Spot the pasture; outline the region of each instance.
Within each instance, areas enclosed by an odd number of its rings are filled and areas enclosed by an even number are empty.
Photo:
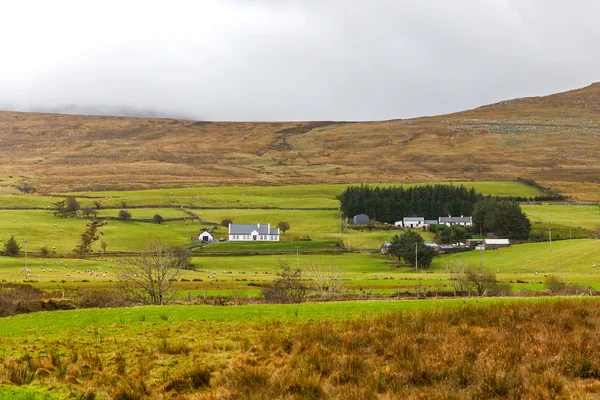
[[[321,184],[314,185],[250,186],[162,189],[131,191],[75,192],[61,194],[70,195],[80,198],[82,205],[92,206],[93,200],[100,200],[104,206],[119,207],[124,200],[128,206],[139,205],[186,205],[202,207],[269,207],[292,208],[318,208],[323,207],[337,209],[339,204],[335,197],[351,184]],[[544,194],[537,189],[517,181],[455,181],[453,182],[429,182],[425,184],[444,184],[463,185],[469,188],[473,187],[477,191],[485,195],[534,197]],[[402,186],[406,187],[422,185],[425,183],[376,183],[371,186],[387,187],[392,186]]]
[[[470,265],[478,268],[481,254],[483,269],[497,272],[497,279],[512,286],[513,290],[542,290],[545,276],[549,274],[559,274],[569,283],[587,287],[592,286],[600,291],[600,247],[597,240],[566,240],[553,242],[551,252],[548,242],[517,245],[502,249],[462,253],[435,258],[430,269],[415,271],[408,267],[398,267],[397,261],[381,254],[359,253],[325,254],[296,254],[295,246],[286,253],[273,255],[219,256],[198,256],[191,258],[195,270],[183,271],[175,287],[179,292],[182,300],[189,290],[191,295],[226,296],[233,292],[244,293],[248,296],[258,296],[261,290],[255,285],[261,285],[276,278],[283,262],[293,267],[298,266],[309,279],[308,271],[335,267],[343,273],[347,290],[353,293],[367,293],[371,295],[388,295],[409,290],[451,291],[456,265]],[[33,281],[33,285],[49,291],[73,293],[79,288],[104,289],[112,287],[118,278],[121,263],[126,262],[126,257],[101,256],[91,259],[45,259],[29,257],[28,264],[31,272],[29,278],[23,270],[25,263],[24,257],[0,257],[0,279],[9,282]]]
[[[563,227],[582,228],[592,230],[597,230],[600,225],[600,205],[564,205],[545,204],[541,205],[522,205],[521,207],[531,221],[534,228],[536,223],[543,224],[549,223],[562,225]]]
[[[54,216],[51,211],[35,210],[0,210],[0,237],[4,242],[12,235],[21,242],[21,246],[24,250],[23,240],[28,239],[28,251],[33,252],[39,252],[41,247],[46,247],[52,252],[63,254],[70,254],[79,242],[81,234],[85,231],[88,220],[80,218],[63,218]],[[151,239],[161,239],[170,244],[187,245],[190,241],[190,236],[197,236],[203,226],[197,222],[191,221],[173,221],[160,224],[132,221],[111,220],[100,230],[104,233],[99,237],[108,243],[107,251],[131,251],[143,241]],[[92,246],[95,252],[101,251],[99,241]],[[114,210],[115,214],[119,210]]]

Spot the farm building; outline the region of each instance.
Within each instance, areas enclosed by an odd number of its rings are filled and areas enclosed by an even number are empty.
[[[391,242],[385,242],[381,245],[380,250],[381,254],[387,254],[390,246],[391,246]]]
[[[355,216],[354,215],[353,220],[354,224],[359,225],[364,225],[368,224],[369,220],[369,216],[365,214],[359,214]]]
[[[270,224],[264,224],[258,223],[256,224],[229,224],[229,241],[279,241],[279,228],[275,228],[271,229]]]
[[[467,239],[466,242],[466,246],[470,248],[474,248],[480,245],[483,245],[484,239]]]
[[[424,226],[424,218],[422,217],[404,217],[403,220],[403,226],[406,228],[420,228]]]
[[[472,226],[472,219],[471,215],[466,217],[461,215],[460,217],[454,217],[450,216],[446,217],[440,217],[439,220],[439,224],[443,224],[449,226],[455,225],[466,226]]]
[[[213,235],[209,232],[207,231],[203,231],[199,236],[198,238],[200,242],[212,242],[214,238],[213,239]]]
[[[429,227],[431,225],[436,225],[438,224],[438,220],[424,220],[424,225],[425,227]]]
[[[435,251],[439,253],[440,251],[440,247],[437,243],[433,242],[424,242],[423,244],[426,246],[433,248]]]
[[[484,249],[487,250],[495,249],[505,247],[509,247],[510,243],[509,239],[484,239]]]

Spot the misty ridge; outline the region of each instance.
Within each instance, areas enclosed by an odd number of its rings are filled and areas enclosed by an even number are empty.
[[[125,105],[82,105],[70,104],[51,106],[36,105],[25,107],[19,107],[9,104],[0,104],[0,110],[7,111],[58,114],[94,116],[121,117],[150,118],[161,118],[191,120],[199,120],[199,118],[180,112],[169,112],[146,108],[138,108]]]

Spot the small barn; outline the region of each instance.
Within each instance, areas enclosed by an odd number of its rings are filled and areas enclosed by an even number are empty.
[[[388,254],[389,249],[391,245],[391,242],[385,242],[381,245],[380,250],[381,254]]]
[[[202,242],[212,242],[214,238],[213,239],[213,235],[210,232],[206,231],[204,231],[200,233],[199,237],[199,241]]]
[[[368,224],[369,220],[369,216],[365,214],[358,214],[352,218],[355,225],[364,225]]]
[[[509,239],[485,239],[484,242],[484,249],[487,250],[491,250],[504,247],[509,247],[510,243]]]

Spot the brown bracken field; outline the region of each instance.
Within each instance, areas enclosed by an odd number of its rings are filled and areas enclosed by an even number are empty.
[[[409,182],[463,179],[484,180],[504,180],[519,177],[533,179],[572,198],[585,201],[600,201],[600,82],[584,88],[548,96],[512,100],[448,115],[401,120],[350,123],[346,122],[207,122],[183,120],[105,117],[9,112],[0,112],[0,171],[31,181],[40,191],[122,189],[204,186],[208,185],[387,182]]]

